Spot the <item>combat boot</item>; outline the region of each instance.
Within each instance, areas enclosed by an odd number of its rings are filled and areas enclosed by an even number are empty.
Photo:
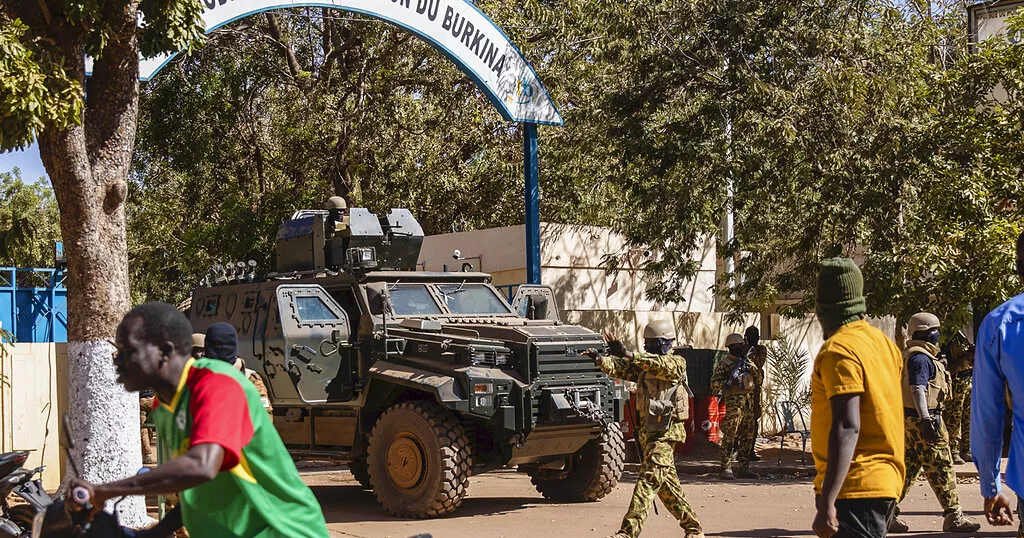
[[[695,531],[691,530],[687,530],[685,536],[685,538],[705,538],[705,536],[702,530],[697,530]]]
[[[978,531],[982,525],[963,515],[961,509],[944,516],[943,527],[944,532],[970,533]]]
[[[890,521],[888,527],[888,533],[905,533],[909,531],[909,527],[907,523],[896,515],[894,515]]]
[[[952,462],[957,465],[960,465],[966,463],[965,461],[959,453],[954,453],[952,456]]]
[[[735,476],[732,468],[728,467],[721,472],[721,478],[727,480],[735,480]]]
[[[756,480],[760,478],[758,474],[753,472],[747,468],[741,468],[735,473],[735,477],[743,479],[751,479]]]

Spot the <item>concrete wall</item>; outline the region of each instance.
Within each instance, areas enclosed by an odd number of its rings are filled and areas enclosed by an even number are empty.
[[[66,406],[67,384],[67,344],[20,343],[0,345],[0,452],[19,450],[33,450],[25,467],[47,466],[42,476],[44,487],[51,490],[57,488],[60,484],[63,455],[59,446],[60,416]]]

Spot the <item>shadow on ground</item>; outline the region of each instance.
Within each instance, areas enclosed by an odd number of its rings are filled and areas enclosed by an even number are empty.
[[[760,529],[724,532],[718,533],[712,532],[705,535],[709,537],[758,538],[797,538],[805,536],[814,536],[813,530],[796,531],[774,528],[776,529]],[[1017,536],[1016,531],[998,530],[1000,531],[983,531],[961,535],[973,538],[1013,538]],[[890,534],[889,537],[932,538],[947,538],[957,535],[941,532],[927,531],[925,532],[910,532],[896,535]]]
[[[390,516],[378,503],[372,491],[363,489],[357,485],[323,485],[310,487],[324,509],[324,514],[328,524],[339,523],[381,522],[410,521],[409,519]],[[549,504],[539,495],[535,497],[487,497],[481,498],[467,497],[457,510],[443,519],[456,520],[483,515],[499,515],[519,511],[531,505]]]

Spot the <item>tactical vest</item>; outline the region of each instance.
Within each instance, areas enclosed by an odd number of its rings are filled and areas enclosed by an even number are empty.
[[[731,374],[739,358],[730,353],[723,360],[727,365],[729,371],[725,381],[727,388],[725,392],[726,395],[735,394],[746,394],[754,392],[756,388],[756,381],[754,376],[750,370],[756,366],[751,364],[749,360],[745,363],[745,368],[741,368],[737,375],[736,381],[732,382]]]
[[[926,389],[927,408],[931,410],[937,409],[950,396],[952,383],[949,373],[944,364],[936,358],[937,347],[926,342],[911,340],[903,353],[904,365],[901,382],[902,390],[903,406],[907,409],[916,409],[910,387],[907,363],[910,357],[919,353],[928,356],[936,370],[935,374],[928,382]]]
[[[637,410],[640,416],[644,417],[645,430],[650,433],[667,431],[671,425],[689,419],[689,399],[692,395],[685,377],[675,381],[662,379],[644,372],[639,379]]]

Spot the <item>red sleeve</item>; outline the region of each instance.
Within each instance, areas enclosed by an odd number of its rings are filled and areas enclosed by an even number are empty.
[[[225,450],[221,471],[231,470],[239,463],[243,447],[249,443],[254,433],[248,402],[243,389],[236,380],[226,375],[218,374],[208,370],[194,368],[190,376],[191,395],[189,403],[192,422],[190,445],[212,443],[220,446]]]

